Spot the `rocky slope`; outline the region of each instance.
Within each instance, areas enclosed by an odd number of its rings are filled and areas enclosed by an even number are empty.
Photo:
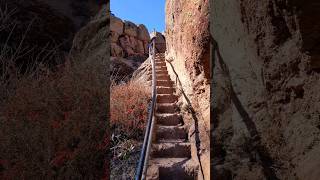
[[[210,179],[210,157],[209,146],[210,114],[209,110],[210,108],[209,99],[210,87],[209,82],[210,66],[209,21],[209,3],[207,0],[186,2],[179,0],[166,0],[166,30],[165,32],[167,45],[166,59],[170,61],[168,69],[171,79],[175,81],[179,90],[176,91],[180,93],[180,104],[184,113],[184,120],[190,124],[190,138],[193,143],[192,151],[194,159],[201,162],[201,165],[199,177],[203,175],[205,179]]]
[[[320,99],[319,93],[320,77],[316,66],[318,50],[316,45],[319,41],[319,23],[312,20],[320,15],[314,8],[319,6],[316,1],[307,1],[302,4],[295,1],[268,0],[262,1],[243,0],[239,1],[228,0],[224,1],[211,1],[211,33],[215,41],[213,63],[213,91],[212,96],[213,100],[212,145],[212,174],[217,179],[316,179],[320,176],[318,169],[320,161],[319,157],[320,147],[319,113]]]
[[[111,50],[111,57],[113,73],[117,74],[117,76],[122,78],[128,76],[130,77],[135,70],[147,59],[148,55],[148,44],[150,40],[150,36],[148,31],[146,27],[142,24],[137,25],[129,21],[124,21],[111,14],[110,30]]]

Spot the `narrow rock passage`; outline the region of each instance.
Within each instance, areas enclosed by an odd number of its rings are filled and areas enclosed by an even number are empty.
[[[166,67],[165,58],[163,53],[157,53],[155,59],[156,75],[157,81],[156,85],[157,91],[157,101],[155,117],[156,122],[156,126],[153,137],[154,136],[150,158],[147,179],[150,180],[192,180],[197,179],[198,168],[198,164],[191,159],[191,146],[188,137],[188,132],[185,126],[177,104],[178,97],[175,95],[174,82],[171,80]]]

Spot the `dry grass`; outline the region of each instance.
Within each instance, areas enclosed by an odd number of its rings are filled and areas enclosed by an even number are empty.
[[[112,129],[114,130],[115,134],[122,134],[130,138],[141,138],[144,130],[147,118],[148,110],[148,106],[150,99],[150,89],[133,81],[124,84],[116,85],[112,85],[111,88],[110,105],[111,103],[111,117],[110,124]]]
[[[133,81],[129,81],[128,83],[118,85],[114,84],[111,87],[111,93],[110,106],[111,115],[110,122],[112,134],[111,137],[111,149],[112,153],[111,166],[111,173],[110,175],[111,179],[131,179],[133,178],[140,153],[141,143],[143,136],[146,124],[148,112],[148,105],[150,101],[150,88]]]
[[[60,63],[66,60],[55,53],[57,49],[39,50],[40,54],[35,56],[31,52],[35,52],[33,47],[26,46],[33,41],[26,42],[29,37],[28,29],[21,36],[21,42],[12,47],[12,37],[17,37],[21,34],[14,34],[15,24],[7,23],[13,20],[14,12],[0,6],[0,34],[4,31],[13,32],[5,39],[1,39],[0,46],[0,170],[0,179],[8,180],[15,179],[100,179],[106,175],[106,157],[109,142],[107,129],[108,125],[108,86],[107,65],[102,62],[78,62],[71,65],[67,62],[57,67],[49,67],[45,63],[48,59],[61,58]],[[18,62],[22,56],[29,60],[28,64],[24,64],[24,71]],[[26,22],[31,26],[33,22]]]
[[[47,70],[48,73],[38,72],[37,76],[22,76],[10,83],[16,83],[9,97],[6,97],[2,104],[1,112],[3,116],[0,122],[0,136],[1,140],[0,149],[0,179],[49,179],[53,178],[62,179],[94,179],[101,178],[104,172],[103,166],[108,143],[107,138],[107,91],[106,76],[102,71],[101,64],[79,63],[81,64],[70,66],[60,67],[58,72],[53,73]]]

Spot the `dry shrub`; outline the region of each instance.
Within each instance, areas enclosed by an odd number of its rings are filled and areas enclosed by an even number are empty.
[[[59,25],[53,19],[58,18],[58,23],[69,23],[62,19],[57,17],[50,11],[35,1],[26,1],[14,0],[14,1],[0,1],[0,179],[8,180],[15,179],[99,179],[107,175],[106,157],[109,144],[108,133],[109,97],[108,70],[106,62],[108,57],[102,62],[87,62],[76,59],[72,60],[73,64],[67,62],[57,67],[55,62],[65,62],[62,44],[68,37],[56,29]],[[50,16],[39,17],[39,14],[49,14]],[[24,8],[25,4],[29,8]],[[69,32],[69,28],[64,29]]]
[[[112,134],[111,137],[111,149],[112,153],[111,166],[111,173],[110,175],[111,179],[132,179],[134,176],[137,163],[139,158],[141,145],[140,141],[142,140],[146,124],[148,113],[148,105],[150,101],[151,94],[150,88],[138,83],[134,81],[130,81],[126,83],[117,85],[113,83],[110,89],[111,98],[110,96],[110,125]]]
[[[58,69],[60,70],[54,73],[47,71],[39,71],[32,76],[21,76],[18,81],[15,81],[15,89],[3,103],[0,112],[0,179],[100,179],[104,174],[104,164],[108,143],[107,124],[108,106],[107,108],[108,100],[106,66],[99,63],[92,62],[88,63],[83,62],[72,65],[67,65]]]
[[[146,124],[148,112],[148,105],[150,101],[150,89],[145,86],[133,81],[129,81],[128,83],[117,85],[111,85],[111,96],[110,102],[111,106],[110,109],[111,113],[110,124],[112,129],[115,134],[120,134],[124,135],[129,138],[140,138],[143,136],[143,132]]]

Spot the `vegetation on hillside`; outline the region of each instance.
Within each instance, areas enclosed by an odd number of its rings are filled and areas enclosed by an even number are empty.
[[[1,7],[1,22],[0,31],[13,32],[5,39],[1,38],[0,47],[0,146],[0,179],[98,179],[109,176],[105,163],[109,142],[108,120],[108,76],[106,72],[106,64],[102,62],[79,62],[75,59],[68,60],[56,52],[56,48],[50,48],[34,51],[34,47],[39,48],[37,44],[30,46],[34,42],[30,41],[29,28],[22,34],[15,34],[13,29],[17,26],[10,23],[6,26],[5,22],[13,22],[11,18],[16,18],[15,13]],[[51,63],[46,63],[48,59],[57,59],[62,63],[56,66]],[[19,58],[23,56],[28,63],[19,64]],[[19,43],[12,43],[12,37],[19,39]],[[38,56],[31,52],[39,52]],[[34,24],[29,22],[30,27]]]
[[[112,134],[111,135],[111,150],[112,154],[111,165],[111,179],[118,179],[120,178],[125,179],[132,178],[134,175],[139,156],[139,152],[141,147],[141,143],[146,124],[148,112],[148,105],[150,101],[150,88],[147,87],[134,81],[130,81],[126,83],[120,84],[112,83],[110,93],[110,125]]]

